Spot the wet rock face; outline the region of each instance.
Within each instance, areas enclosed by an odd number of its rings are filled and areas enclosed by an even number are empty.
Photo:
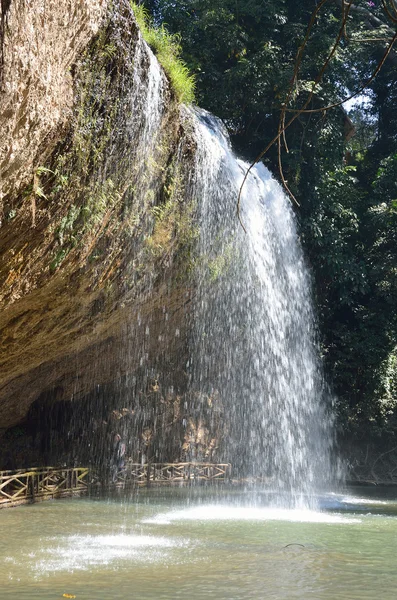
[[[194,145],[189,134],[189,115],[178,106],[162,70],[140,35],[128,0],[116,0],[109,9],[105,0],[44,0],[33,3],[14,0],[5,15],[3,49],[4,65],[0,103],[0,139],[2,202],[0,238],[0,336],[3,342],[0,352],[0,432],[25,421],[34,402],[44,394],[55,402],[83,398],[98,386],[131,375],[136,369],[156,375],[182,368],[190,297],[186,276],[194,238],[189,182]]]
[[[24,184],[28,182],[39,157],[48,155],[62,128],[70,121],[73,102],[73,82],[70,69],[78,56],[99,29],[109,0],[38,0],[32,3],[21,0],[2,2],[1,30],[2,70],[0,100],[0,200],[5,196],[12,195]]]

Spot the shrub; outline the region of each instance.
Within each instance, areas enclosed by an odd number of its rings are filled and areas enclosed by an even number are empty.
[[[187,67],[180,57],[181,49],[179,36],[171,34],[162,26],[158,28],[154,27],[151,22],[147,12],[144,7],[131,1],[131,6],[144,39],[154,52],[169,79],[173,89],[179,101],[188,104],[192,103],[194,100],[195,82]]]

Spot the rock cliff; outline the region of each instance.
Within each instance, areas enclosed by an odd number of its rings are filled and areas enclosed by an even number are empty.
[[[118,412],[129,394],[131,414],[135,413],[138,395],[147,393],[169,408],[172,422],[181,421],[180,407],[184,393],[190,295],[189,274],[193,260],[195,235],[194,204],[190,187],[192,153],[195,146],[187,109],[179,105],[160,66],[142,38],[129,3],[123,0],[111,4],[101,0],[27,2],[12,0],[2,4],[1,30],[2,66],[0,105],[1,232],[0,249],[0,333],[2,340],[0,359],[0,430],[13,441],[12,430],[21,423],[31,442],[50,425],[45,419],[38,425],[37,414],[50,413],[55,402],[67,413],[85,407],[86,414],[102,410],[92,407],[99,390],[106,389],[102,419],[110,432],[109,411]],[[18,465],[28,460],[21,449]],[[140,429],[150,428],[143,418]],[[39,442],[48,449],[48,442]]]

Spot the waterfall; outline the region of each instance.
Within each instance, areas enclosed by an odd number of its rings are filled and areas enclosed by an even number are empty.
[[[319,362],[311,294],[311,282],[297,234],[295,219],[290,203],[267,169],[261,163],[252,170],[245,184],[241,202],[241,217],[247,232],[243,231],[236,217],[236,205],[239,188],[249,165],[236,158],[231,149],[226,130],[220,121],[202,109],[190,109],[196,145],[188,192],[195,200],[199,220],[198,263],[196,267],[191,329],[191,351],[187,368],[193,401],[188,413],[202,413],[205,402],[222,409],[222,414],[213,414],[213,419],[222,419],[222,438],[218,457],[231,462],[237,477],[266,481],[284,503],[309,505],[324,476],[330,473],[331,428],[326,399],[327,395]],[[148,168],[165,110],[166,84],[157,60],[139,35],[134,58],[134,79],[130,101],[133,109],[128,125],[135,149],[136,190],[141,198],[147,198],[153,184]],[[192,454],[192,460],[206,457]],[[141,368],[145,367],[146,359],[141,359]],[[210,411],[201,420],[206,423]]]
[[[205,111],[194,110],[195,132],[198,148],[193,186],[200,213],[200,227],[198,280],[193,313],[193,338],[190,369],[192,388],[209,398],[216,396],[222,399],[226,434],[223,450],[224,458],[230,460],[238,477],[264,478],[279,496],[288,497],[288,503],[310,505],[323,476],[330,473],[330,420],[326,406],[326,392],[319,362],[311,295],[311,283],[297,233],[293,211],[281,188],[261,163],[252,169],[245,185],[241,201],[241,217],[247,232],[243,231],[236,217],[237,194],[248,165],[235,157],[221,122]]]

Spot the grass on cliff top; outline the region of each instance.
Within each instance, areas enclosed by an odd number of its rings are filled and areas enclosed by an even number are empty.
[[[181,49],[179,42],[179,36],[171,34],[162,26],[157,28],[152,25],[148,13],[143,6],[131,1],[131,6],[144,39],[154,52],[168,77],[179,101],[188,104],[194,102],[195,92],[195,82],[187,67],[180,57]]]

